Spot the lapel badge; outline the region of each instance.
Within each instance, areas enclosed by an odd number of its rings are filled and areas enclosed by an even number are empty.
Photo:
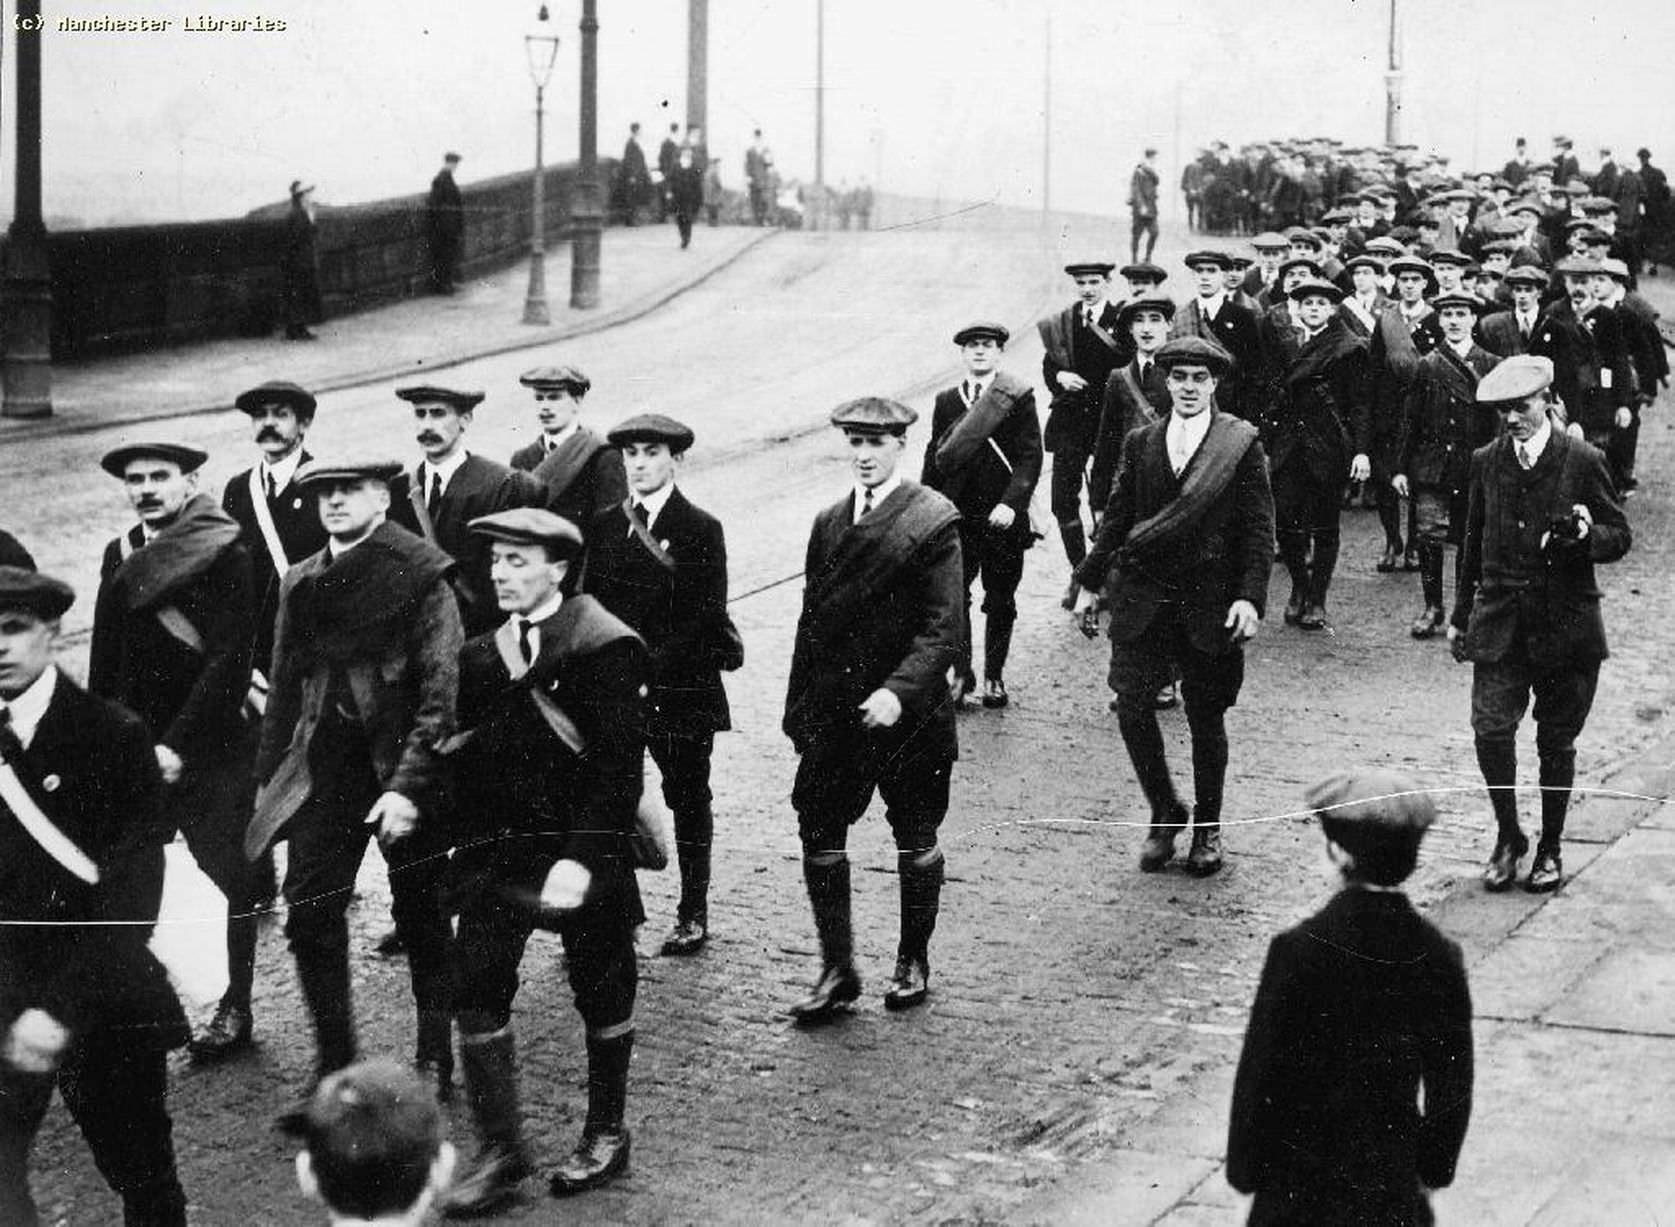
[[[659,541],[659,547],[665,551],[668,551],[670,547],[670,542],[666,539]]]
[[[299,497],[294,499],[292,504],[293,510],[300,510],[302,506],[302,499]]]
[[[62,783],[61,777],[55,773],[46,775],[42,781],[42,788],[48,792],[56,792]]]

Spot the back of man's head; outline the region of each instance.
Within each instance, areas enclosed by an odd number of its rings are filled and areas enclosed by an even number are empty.
[[[335,1222],[393,1218],[416,1223],[451,1176],[455,1151],[444,1139],[442,1119],[433,1093],[406,1068],[379,1058],[361,1062],[327,1076],[305,1104],[282,1119],[281,1127],[301,1140],[304,1147],[297,1160],[299,1182],[306,1193],[323,1201]]]

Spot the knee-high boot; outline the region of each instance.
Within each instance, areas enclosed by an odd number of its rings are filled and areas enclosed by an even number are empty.
[[[627,1082],[634,1038],[631,1024],[625,1024],[620,1033],[602,1035],[590,1030],[587,1037],[588,1071],[588,1109],[581,1141],[551,1177],[550,1190],[556,1195],[566,1195],[601,1186],[627,1170],[630,1152],[630,1134],[624,1123]]]
[[[455,1181],[440,1206],[446,1218],[468,1218],[495,1213],[515,1197],[519,1184],[531,1171],[521,1137],[521,1115],[516,1077],[515,1042],[510,1027],[489,1033],[472,1035],[462,1030],[460,1047],[468,1099],[480,1141],[480,1150],[469,1171]]]
[[[935,928],[939,911],[940,896],[945,877],[945,860],[939,848],[929,852],[930,864],[924,864],[928,854],[904,852],[898,854],[898,870],[901,910],[898,959],[928,963],[928,947]]]
[[[1540,847],[1556,853],[1560,847],[1574,780],[1575,751],[1540,751],[1539,758],[1539,781],[1542,787],[1541,798],[1541,824]]]
[[[1516,789],[1516,748],[1513,740],[1491,740],[1477,739],[1476,752],[1482,776],[1489,791],[1491,803],[1498,830],[1497,843],[1509,846],[1520,852],[1528,845],[1520,827]]]
[[[351,983],[347,959],[333,951],[317,951],[305,946],[295,948],[299,982],[314,1024],[317,1042],[317,1071],[322,1076],[351,1064],[356,1059],[356,1043],[352,1012]]]
[[[805,856],[803,863],[805,882],[821,947],[823,968],[850,970],[853,964],[853,944],[851,918],[851,877],[850,864],[846,854],[835,862],[825,865]]]

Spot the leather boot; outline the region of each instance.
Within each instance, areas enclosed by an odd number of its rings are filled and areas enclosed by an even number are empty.
[[[451,1021],[447,1013],[434,1010],[421,1010],[419,1014],[417,1039],[414,1061],[415,1072],[435,1086],[438,1100],[444,1103],[451,1101],[453,1093],[454,1056],[452,1048]]]
[[[1173,856],[1175,840],[1190,822],[1191,816],[1185,806],[1175,802],[1171,808],[1161,813],[1155,812],[1140,854],[1139,867],[1142,872],[1159,872]]]
[[[1334,574],[1339,551],[1339,536],[1334,532],[1330,534],[1318,534],[1315,539],[1314,555],[1309,570],[1309,583],[1307,604],[1297,623],[1300,628],[1310,630],[1324,630],[1327,625],[1326,606],[1328,593]]]
[[[932,863],[922,864],[923,854],[902,853],[898,855],[901,914],[900,938],[896,969],[884,998],[885,1008],[897,1010],[920,1005],[928,994],[928,947],[938,916],[940,895],[945,876],[945,861],[939,849],[932,849]]]
[[[1480,770],[1488,790],[1497,828],[1495,849],[1484,875],[1485,888],[1497,892],[1509,888],[1516,874],[1517,861],[1527,849],[1528,842],[1520,828],[1516,790],[1516,747],[1511,739],[1489,741],[1477,739],[1476,750]]]
[[[171,1170],[163,1177],[141,1188],[127,1190],[123,1193],[124,1227],[187,1227],[187,1200],[175,1172]]]
[[[707,897],[711,874],[711,847],[708,843],[682,842],[677,839],[676,849],[681,879],[681,887],[675,926],[663,943],[661,953],[665,955],[689,955],[699,952],[707,942]]]
[[[851,872],[847,855],[832,863],[822,863],[804,856],[804,875],[822,952],[822,974],[810,994],[790,1008],[791,1017],[801,1023],[821,1022],[832,1017],[860,995],[860,980],[854,969],[851,918]]]
[[[1440,544],[1429,540],[1419,543],[1420,574],[1424,605],[1424,610],[1410,627],[1410,636],[1422,640],[1434,637],[1444,624],[1443,587],[1444,547]]]
[[[627,1079],[634,1037],[632,1031],[602,1039],[590,1032],[587,1039],[589,1101],[582,1137],[573,1152],[552,1175],[549,1187],[554,1196],[566,1196],[602,1186],[628,1170],[631,1137],[624,1123]]]
[[[461,1034],[461,1056],[468,1100],[482,1145],[470,1168],[454,1182],[441,1201],[440,1208],[444,1218],[468,1218],[495,1214],[516,1198],[520,1182],[531,1173],[522,1141],[513,1032],[508,1028],[482,1035]]]
[[[1301,534],[1290,530],[1278,535],[1280,556],[1291,581],[1291,593],[1284,610],[1284,620],[1286,624],[1297,625],[1306,608],[1310,587],[1310,574],[1306,551],[1306,538]]]
[[[300,986],[314,1024],[317,1043],[317,1072],[323,1076],[351,1064],[356,1058],[356,1043],[352,1013],[350,978],[346,957],[336,952],[319,952],[301,946],[295,951]]]

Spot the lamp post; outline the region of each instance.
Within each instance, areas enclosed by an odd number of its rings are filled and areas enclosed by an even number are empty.
[[[52,415],[51,376],[52,293],[47,235],[42,212],[41,6],[39,0],[19,0],[12,28],[18,33],[16,56],[16,144],[15,211],[9,230],[3,281],[0,342],[3,346],[3,404],[0,415],[17,418],[38,418]]]
[[[596,0],[583,0],[579,26],[581,37],[579,127],[579,159],[570,208],[572,268],[570,307],[574,309],[591,309],[599,306],[604,194],[599,180],[597,160],[597,29]]]
[[[523,317],[523,324],[544,326],[550,324],[544,269],[546,248],[544,190],[544,92],[553,72],[560,40],[557,35],[546,33],[545,23],[549,20],[548,7],[542,3],[538,13],[536,29],[525,35],[526,58],[531,79],[535,87],[535,165],[532,192],[532,223],[529,279]]]

